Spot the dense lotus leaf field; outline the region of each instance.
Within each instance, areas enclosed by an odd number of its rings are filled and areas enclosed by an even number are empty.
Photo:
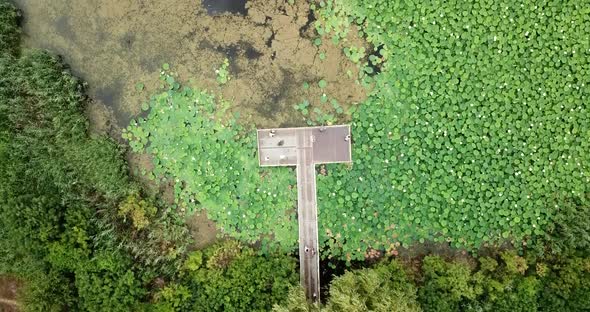
[[[390,249],[399,243],[409,245],[418,240],[446,241],[456,246],[474,249],[484,244],[508,241],[520,246],[522,241],[532,243],[550,229],[551,219],[566,205],[588,204],[590,133],[588,103],[590,75],[590,4],[585,1],[551,1],[539,4],[535,1],[436,1],[426,4],[392,1],[353,1],[345,6],[328,2],[321,5],[328,35],[342,33],[348,22],[360,25],[380,56],[381,73],[375,77],[375,91],[353,116],[354,164],[351,171],[336,166],[318,182],[320,219],[327,232],[325,238],[332,254],[354,256],[370,247]],[[345,18],[345,23],[333,22]]]

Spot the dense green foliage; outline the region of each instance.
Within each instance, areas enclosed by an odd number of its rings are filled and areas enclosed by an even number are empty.
[[[417,288],[405,272],[404,267],[398,262],[392,261],[388,263],[382,263],[373,268],[350,271],[341,276],[336,277],[330,285],[329,296],[325,305],[316,304],[310,305],[305,298],[303,291],[300,287],[294,288],[290,291],[287,300],[281,305],[274,305],[273,312],[304,312],[315,311],[338,312],[343,311],[358,312],[362,311],[401,312],[418,312],[422,310],[418,301]]]
[[[554,230],[553,221],[563,217],[566,210],[575,215],[587,215],[590,172],[590,114],[588,107],[590,64],[590,3],[586,1],[550,1],[539,3],[528,1],[435,1],[429,2],[372,0],[368,1],[322,1],[318,9],[325,36],[342,35],[354,24],[360,27],[369,43],[376,47],[365,60],[380,68],[381,72],[374,77],[375,90],[353,115],[354,165],[350,170],[340,166],[330,167],[328,176],[320,176],[318,182],[320,220],[329,235],[323,237],[330,254],[361,259],[366,248],[393,249],[397,241],[406,246],[420,239],[450,243],[454,246],[475,249],[486,243],[498,244],[507,240],[516,245],[532,244]],[[587,221],[580,225],[568,224],[571,218],[561,226],[573,240],[576,234],[588,246]]]
[[[530,262],[507,251],[496,258],[484,257],[480,258],[477,268],[458,260],[451,262],[438,257],[429,256],[424,259],[420,268],[415,268],[409,276],[403,271],[411,269],[395,261],[379,265],[374,268],[351,271],[335,279],[330,286],[330,295],[324,307],[308,306],[301,291],[295,288],[282,306],[275,306],[274,312],[315,311],[434,311],[439,312],[476,311],[586,311],[590,306],[590,262],[589,258],[573,258],[561,263]]]
[[[196,251],[190,254],[183,268],[183,276],[176,285],[162,290],[157,296],[156,310],[169,311],[185,311],[189,310],[198,311],[269,311],[273,305],[281,301],[287,296],[289,288],[296,284],[299,278],[295,260],[289,257],[277,255],[271,258],[264,256],[256,256],[253,249],[245,247],[234,241],[228,241],[207,248],[203,251]]]
[[[19,11],[10,3],[3,0],[0,3],[0,51],[15,54],[18,52],[20,43],[20,30],[18,26],[18,23],[21,16]]]
[[[500,265],[494,258],[480,258],[480,272],[474,273],[468,265],[460,262],[450,263],[436,257],[428,257],[424,260],[422,268],[423,284],[419,291],[419,299],[425,311],[537,311],[537,300],[540,282],[536,276],[525,276],[527,268],[526,260],[517,256],[507,253],[501,255],[502,261]]]
[[[3,130],[6,136],[0,163],[0,215],[1,229],[0,250],[2,269],[23,276],[38,288],[27,308],[31,310],[85,307],[83,300],[78,301],[78,296],[88,299],[93,295],[84,293],[85,289],[94,289],[90,284],[93,279],[106,280],[105,271],[94,270],[95,262],[101,263],[114,256],[109,253],[95,253],[102,248],[92,238],[98,233],[94,219],[97,210],[116,206],[117,200],[127,189],[128,183],[119,151],[113,143],[105,139],[91,139],[86,136],[86,121],[81,113],[82,94],[80,85],[77,80],[70,76],[58,60],[43,52],[24,52],[22,58],[1,57],[0,62],[0,114],[8,121]],[[127,293],[130,289],[125,287],[118,297],[101,290],[95,295],[106,296],[114,305],[103,305],[114,310],[124,310],[131,301],[137,301],[140,297]],[[117,269],[111,280],[116,285],[131,266]],[[121,251],[113,250],[118,265],[132,262]],[[45,275],[55,277],[54,283],[62,285],[63,289],[54,288],[53,283],[44,283]]]
[[[552,254],[556,254],[565,257],[569,254],[575,254],[581,256],[590,256],[590,207],[587,205],[569,202],[564,204],[557,215],[553,219],[553,224],[550,225],[550,229],[545,238],[545,248],[550,250]],[[586,194],[587,202],[590,194]]]
[[[540,293],[539,302],[539,310],[544,311],[588,311],[590,308],[590,262],[589,258],[570,257],[562,259],[555,263],[552,270],[547,273],[547,279]]]
[[[143,222],[141,228],[129,226],[124,215],[118,215],[118,209],[132,213],[134,208],[119,209],[119,203],[124,208],[130,206],[128,201],[120,203],[125,197],[137,198],[141,190],[127,177],[127,168],[120,149],[112,140],[102,137],[90,137],[87,133],[87,119],[82,115],[85,101],[82,85],[58,59],[46,52],[38,51],[24,51],[18,54],[18,40],[12,40],[9,47],[0,51],[0,273],[10,273],[25,279],[24,310],[36,311],[82,310],[87,311],[127,311],[149,300],[150,284],[155,278],[169,278],[182,264],[182,253],[189,241],[184,225],[178,225],[175,215],[156,210],[152,200],[142,200],[143,207],[151,206],[152,215]],[[1,0],[0,21],[17,21],[11,17],[18,16]],[[2,38],[18,37],[17,24],[2,29]]]
[[[448,262],[436,257],[427,257],[424,261],[422,267],[422,276],[418,280],[420,287],[419,292],[419,299],[424,311],[585,311],[590,307],[589,303],[590,263],[588,258],[581,258],[575,257],[562,262],[548,263],[529,261],[510,252],[505,252],[497,259],[486,257],[480,258],[478,270],[473,270],[469,265],[458,262]]]
[[[148,174],[150,178],[162,183],[174,178],[176,201],[180,209],[192,210],[206,208],[208,217],[217,223],[224,233],[246,242],[254,242],[264,235],[274,234],[272,240],[264,240],[290,251],[294,246],[297,236],[294,212],[295,194],[295,177],[291,170],[284,168],[260,169],[256,155],[256,136],[254,132],[237,124],[235,118],[227,116],[228,103],[204,91],[180,86],[171,73],[165,73],[160,77],[166,90],[151,97],[143,108],[150,111],[147,117],[131,124],[123,135],[136,153],[144,151],[153,156],[154,172]]]
[[[377,311],[406,312],[419,311],[420,309],[417,301],[416,288],[412,286],[398,262],[392,262],[386,265],[381,265],[375,268],[355,271],[347,273],[335,279],[330,286],[330,293],[329,301],[326,307],[328,311]]]

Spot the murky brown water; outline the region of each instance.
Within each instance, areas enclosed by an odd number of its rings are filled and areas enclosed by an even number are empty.
[[[346,74],[348,70],[357,73],[357,67],[345,58],[340,48],[326,42],[317,48],[312,42],[315,35],[308,4],[303,1],[296,1],[297,5],[290,5],[283,1],[253,0],[246,3],[247,14],[243,15],[243,8],[227,7],[241,11],[237,15],[222,14],[207,7],[215,16],[210,16],[198,0],[178,0],[156,1],[134,0],[16,0],[17,5],[24,11],[25,46],[49,49],[63,56],[74,72],[89,84],[89,94],[94,100],[88,110],[94,129],[109,130],[116,136],[119,129],[140,112],[141,102],[158,87],[161,64],[169,63],[182,79],[195,78],[196,86],[214,91],[232,102],[235,110],[239,110],[244,122],[261,126],[302,125],[302,117],[293,111],[293,105],[303,99],[319,102],[320,91],[316,82],[324,78],[328,83],[326,93],[345,105],[364,100],[365,90]],[[230,60],[230,81],[220,88],[216,83],[214,71],[227,56]],[[138,82],[145,83],[147,91],[141,94],[134,89]],[[306,91],[301,87],[306,80],[313,87]],[[319,60],[319,51],[326,53],[327,59]],[[346,44],[362,44],[357,38]]]

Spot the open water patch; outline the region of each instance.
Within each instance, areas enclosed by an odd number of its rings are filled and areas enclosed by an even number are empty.
[[[236,14],[247,15],[247,11],[246,4],[247,0],[202,0],[203,7],[207,10],[207,14],[212,15],[221,15],[225,13]]]

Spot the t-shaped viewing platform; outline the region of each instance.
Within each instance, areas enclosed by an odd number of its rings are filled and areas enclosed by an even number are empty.
[[[300,269],[301,283],[304,288],[308,299],[314,301],[319,301],[320,290],[319,267],[319,256],[315,165],[330,163],[352,163],[351,150],[351,134],[349,125],[332,126],[293,128],[261,129],[257,131],[258,139],[259,162],[261,166],[296,166],[297,172],[298,206],[299,240]]]

